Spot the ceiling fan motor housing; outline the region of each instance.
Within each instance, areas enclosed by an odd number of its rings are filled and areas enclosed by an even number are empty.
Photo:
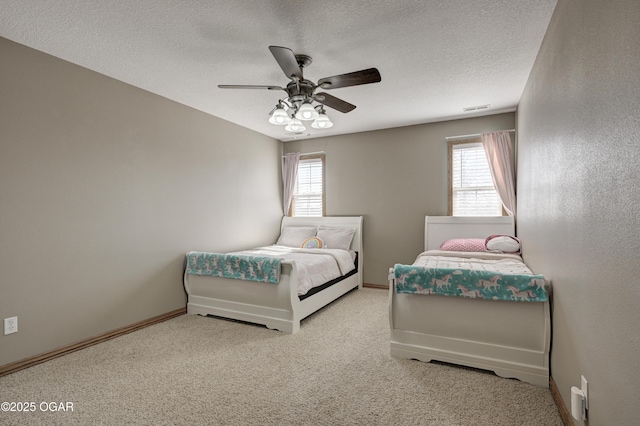
[[[289,83],[285,89],[287,93],[289,98],[292,103],[301,102],[307,99],[312,99],[313,93],[317,86],[315,86],[313,82],[305,79],[298,82],[293,81]]]

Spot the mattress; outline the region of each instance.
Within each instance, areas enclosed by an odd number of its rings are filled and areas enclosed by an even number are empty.
[[[348,274],[355,269],[355,252],[336,249],[317,249],[295,248],[277,245],[262,247],[230,253],[231,255],[265,257],[271,257],[280,259],[284,261],[295,261],[296,265],[298,282],[297,289],[298,296],[304,295],[313,288],[319,286]]]

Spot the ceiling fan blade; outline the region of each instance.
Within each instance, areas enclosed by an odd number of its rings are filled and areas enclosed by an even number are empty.
[[[255,89],[276,90],[285,90],[281,87],[277,86],[255,85],[218,85],[218,88],[227,89]]]
[[[344,113],[348,113],[349,112],[356,108],[356,106],[326,93],[322,92],[315,95],[315,100],[322,104]]]
[[[379,72],[376,68],[372,68],[350,73],[323,78],[318,81],[318,85],[326,90],[344,87],[347,87],[365,84],[376,83],[381,81],[381,76]]]
[[[288,78],[296,77],[300,80],[304,79],[303,78],[302,71],[295,56],[294,52],[290,49],[285,47],[273,46],[269,46],[269,49],[287,77]]]

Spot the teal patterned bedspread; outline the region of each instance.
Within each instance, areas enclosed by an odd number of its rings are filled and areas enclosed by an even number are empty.
[[[427,268],[419,266],[395,264],[393,273],[396,293],[430,294],[494,300],[532,302],[546,302],[548,298],[546,286],[546,281],[542,275],[531,275],[511,274],[482,270],[471,270],[456,268]]]
[[[186,273],[194,275],[203,275],[220,277],[243,280],[273,283],[278,283],[280,279],[280,271],[281,259],[272,257],[262,257],[215,253],[201,252],[192,252],[187,253],[187,262]]]

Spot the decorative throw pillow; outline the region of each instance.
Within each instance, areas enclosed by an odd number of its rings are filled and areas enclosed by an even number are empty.
[[[458,239],[450,239],[443,242],[440,247],[440,250],[447,251],[474,252],[485,252],[485,239],[473,238],[460,238]]]
[[[304,248],[315,249],[319,248],[323,248],[323,240],[317,237],[309,237],[302,243],[301,247]]]
[[[318,238],[322,239],[325,248],[330,249],[336,249],[349,250],[350,248],[351,242],[355,233],[355,228],[341,228],[319,227],[317,234]]]
[[[300,226],[285,226],[282,230],[281,234],[276,244],[291,247],[300,247],[303,241],[310,237],[316,236],[316,227]]]
[[[498,251],[503,253],[520,254],[520,242],[518,238],[512,236],[506,235],[490,235],[485,241],[485,246],[487,251]]]

